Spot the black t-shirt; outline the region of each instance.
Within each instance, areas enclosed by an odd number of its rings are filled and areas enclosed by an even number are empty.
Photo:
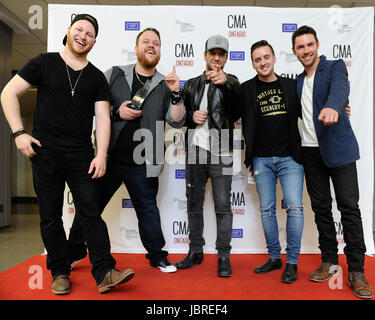
[[[65,150],[81,150],[92,149],[92,144],[91,137],[92,133],[93,117],[95,113],[95,102],[100,101],[109,101],[110,96],[109,87],[104,75],[99,69],[89,62],[86,67],[81,70],[75,71],[68,66],[68,70],[73,88],[78,78],[78,80],[75,90],[74,97],[72,97],[71,90],[66,65],[59,53],[43,53],[32,59],[19,71],[18,75],[32,85],[38,87],[36,106],[34,116],[33,136],[42,142],[42,146],[59,148]]]
[[[140,129],[140,119],[142,116],[132,120],[128,120],[124,128],[121,132],[117,140],[115,147],[111,153],[111,158],[124,164],[128,166],[138,166],[133,157],[134,149],[143,141],[134,141],[133,137],[136,130]],[[131,96],[133,98],[137,91],[142,87],[147,80],[152,78],[152,76],[146,77],[138,74],[137,78],[136,72],[134,67],[133,72],[133,76]],[[144,149],[142,152],[142,156],[144,156]],[[139,77],[142,82],[142,84],[138,78]]]
[[[260,157],[283,156],[289,156],[288,143],[289,130],[287,110],[283,92],[279,80],[271,82],[264,82],[257,79],[257,89],[256,110],[257,124],[254,155]]]

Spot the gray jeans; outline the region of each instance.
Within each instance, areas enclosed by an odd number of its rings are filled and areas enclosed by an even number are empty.
[[[190,252],[203,252],[203,247],[205,243],[203,236],[204,221],[203,214],[203,206],[207,181],[211,179],[217,226],[216,248],[218,252],[219,257],[229,257],[231,248],[233,214],[232,214],[230,197],[232,177],[231,173],[232,161],[231,157],[218,157],[203,149],[197,147],[194,154],[189,153],[187,158],[186,169],[186,185],[187,207],[189,228]]]

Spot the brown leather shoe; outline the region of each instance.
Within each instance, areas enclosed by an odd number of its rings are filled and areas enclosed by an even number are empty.
[[[128,281],[133,278],[135,274],[133,270],[129,268],[124,271],[121,272],[114,268],[107,272],[103,280],[98,286],[99,293],[104,293],[109,291],[117,285],[120,284],[124,283]]]
[[[337,271],[335,267],[336,265],[326,262],[322,262],[322,263],[318,269],[317,269],[310,275],[309,280],[316,282],[324,282],[330,279]]]
[[[62,295],[70,293],[70,287],[69,276],[67,275],[58,275],[53,278],[52,287],[52,292],[57,295]]]
[[[347,285],[351,288],[354,295],[359,298],[365,299],[369,299],[373,298],[373,294],[372,289],[370,285],[366,279],[363,272],[349,272],[348,280],[347,281]]]

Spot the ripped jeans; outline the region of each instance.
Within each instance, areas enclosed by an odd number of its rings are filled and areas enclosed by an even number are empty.
[[[300,250],[304,222],[302,198],[303,194],[304,172],[303,166],[294,161],[292,157],[254,157],[253,162],[254,175],[256,186],[260,201],[260,207],[262,223],[263,228],[269,253],[271,259],[279,259],[281,248],[279,240],[279,230],[276,215],[276,188],[277,178],[279,178],[284,198],[284,204],[287,209],[286,238],[287,246],[286,250],[287,256],[287,263],[298,264],[298,257]]]
[[[188,154],[188,160],[186,164],[186,185],[187,207],[189,230],[189,250],[194,253],[203,252],[203,247],[205,243],[203,235],[204,221],[203,208],[206,190],[206,185],[209,177],[211,181],[217,227],[216,248],[219,257],[229,258],[231,247],[233,216],[231,208],[231,198],[232,168],[232,157],[218,157],[201,148],[196,147],[197,153],[192,155]]]

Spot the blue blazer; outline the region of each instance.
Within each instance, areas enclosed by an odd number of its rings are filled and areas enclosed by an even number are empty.
[[[326,165],[332,168],[351,163],[359,159],[359,147],[348,117],[346,113],[346,107],[349,102],[349,91],[348,74],[345,64],[342,59],[338,60],[328,60],[322,55],[315,73],[313,91],[313,119],[322,158]],[[329,126],[325,126],[322,122],[317,119],[321,109],[329,107],[339,112],[339,118],[336,124]],[[297,95],[301,101],[302,90],[305,77],[305,71],[297,77]]]

